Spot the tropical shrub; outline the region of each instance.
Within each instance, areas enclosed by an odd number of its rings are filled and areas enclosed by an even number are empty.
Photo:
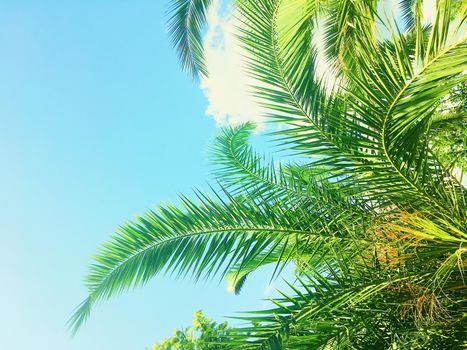
[[[274,308],[245,315],[246,325],[229,331],[223,342],[229,349],[459,349],[467,347],[467,290],[465,280],[467,231],[466,192],[449,162],[438,159],[446,147],[438,138],[447,129],[440,120],[440,110],[449,95],[464,88],[467,63],[465,28],[467,7],[460,1],[438,0],[432,23],[423,23],[422,0],[401,1],[404,24],[386,18],[379,10],[380,1],[330,0],[240,0],[236,2],[240,41],[247,52],[248,72],[256,80],[255,95],[267,111],[267,118],[272,124],[271,136],[282,149],[300,158],[285,164],[268,161],[247,143],[255,125],[247,124],[223,129],[213,148],[216,180],[212,194],[196,191],[193,197],[181,196],[180,205],[160,207],[121,227],[113,238],[102,246],[90,270],[87,280],[89,296],[77,309],[70,322],[74,331],[87,319],[94,304],[135,286],[143,285],[157,273],[167,272],[199,278],[226,277],[238,293],[251,272],[267,264],[275,264],[274,276],[279,275],[286,264],[295,263],[296,274],[281,298],[274,300]],[[184,67],[195,76],[206,74],[201,44],[202,30],[210,1],[173,1],[170,29]],[[321,34],[333,76],[326,79],[319,75],[316,37]],[[465,115],[460,114],[455,128],[465,122]]]
[[[175,330],[173,337],[167,338],[160,343],[156,342],[149,350],[219,350],[226,349],[226,345],[223,345],[223,340],[226,336],[228,329],[227,323],[225,322],[218,324],[210,319],[203,316],[202,311],[197,311],[192,322],[192,326],[180,330],[180,329]]]

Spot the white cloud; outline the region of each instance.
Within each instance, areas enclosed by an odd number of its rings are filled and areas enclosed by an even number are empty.
[[[426,24],[432,23],[435,17],[436,11],[436,0],[426,0],[424,1],[423,2],[423,6],[422,10],[423,14],[423,23]]]
[[[251,94],[251,86],[255,85],[255,81],[247,75],[244,65],[245,50],[240,47],[238,40],[235,36],[235,29],[238,21],[235,17],[232,8],[224,15],[220,14],[221,0],[214,0],[208,14],[208,21],[209,27],[204,42],[206,61],[209,76],[201,81],[201,87],[208,100],[207,114],[215,119],[219,126],[227,124],[232,125],[248,121],[252,121],[258,124],[262,124],[262,108],[256,103],[254,98]]]

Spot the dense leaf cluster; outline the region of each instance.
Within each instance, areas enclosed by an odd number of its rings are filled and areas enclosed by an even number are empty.
[[[221,350],[226,349],[226,345],[223,345],[223,341],[228,331],[228,327],[226,322],[219,324],[206,317],[204,317],[201,311],[197,311],[192,322],[192,326],[175,330],[173,337],[167,338],[161,341],[161,343],[156,342],[149,350]]]

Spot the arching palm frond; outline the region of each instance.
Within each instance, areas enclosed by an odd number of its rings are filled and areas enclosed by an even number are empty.
[[[173,44],[176,49],[183,68],[189,72],[194,78],[199,78],[208,74],[204,59],[204,52],[202,38],[203,30],[207,24],[207,19],[206,17],[208,9],[213,0],[173,0],[169,9],[169,13],[170,17],[168,23],[168,29]]]
[[[234,193],[247,192],[251,194],[258,194],[266,199],[272,195],[278,197],[283,196],[295,196],[304,200],[312,200],[313,194],[306,190],[309,185],[304,178],[299,176],[293,168],[279,164],[275,164],[273,160],[267,160],[266,157],[255,152],[249,144],[249,139],[256,127],[251,123],[247,123],[242,125],[234,127],[225,127],[217,137],[212,147],[213,163],[216,167],[214,171],[215,178],[224,186]]]
[[[310,226],[301,224],[290,214],[280,215],[281,202],[258,203],[246,197],[236,198],[227,195],[228,203],[220,199],[216,200],[197,192],[198,204],[186,197],[181,198],[184,211],[174,206],[161,207],[154,211],[150,211],[135,221],[121,227],[117,233],[108,243],[104,244],[95,258],[86,280],[89,291],[89,298],[75,313],[70,322],[72,329],[77,330],[85,319],[92,304],[110,297],[134,286],[143,285],[155,275],[163,271],[181,275],[192,274],[195,279],[206,278],[218,273],[222,276],[235,264],[246,263],[268,249],[272,250],[284,240],[299,235],[309,235]]]
[[[347,71],[353,70],[355,57],[359,54],[358,48],[355,44],[363,33],[375,33],[377,14],[377,5],[379,1],[375,0],[354,1],[352,0],[330,0],[329,9],[324,17],[325,29],[325,35],[323,39],[326,45],[326,52],[329,58],[333,60],[342,70]],[[376,41],[376,36],[372,35],[372,40]]]
[[[444,310],[439,300],[433,295],[416,294],[416,285],[424,276],[410,276],[375,280],[355,286],[351,284],[341,285],[327,275],[308,277],[297,286],[290,284],[290,293],[282,292],[283,297],[272,300],[276,308],[252,313],[239,318],[247,322],[251,325],[233,329],[227,341],[229,349],[257,350],[296,349],[330,349],[403,348],[408,346],[412,349],[462,348],[466,346],[465,335],[462,327],[466,325],[461,314],[467,305],[459,306],[460,310],[451,304],[449,311],[459,317],[450,323],[443,322]],[[417,311],[427,315],[431,312],[436,321],[425,323],[423,327],[417,327],[411,317],[402,317],[412,305],[414,296],[422,309]],[[399,309],[391,306],[394,304],[401,305],[401,300],[406,300],[406,306]],[[393,289],[401,289],[401,294],[394,298]]]
[[[343,163],[347,163],[352,155],[351,145],[343,141],[338,137],[341,131],[345,126],[345,122],[340,124],[339,128],[333,128],[338,120],[342,121],[344,112],[344,101],[339,98],[339,94],[328,96],[323,85],[312,78],[316,75],[316,52],[306,31],[300,30],[301,26],[299,23],[295,32],[290,29],[287,32],[288,38],[278,39],[277,26],[277,18],[282,2],[273,0],[261,0],[253,3],[247,2],[239,7],[244,23],[241,38],[243,44],[250,53],[249,62],[249,72],[262,83],[256,86],[256,95],[261,103],[269,110],[268,117],[275,122],[285,123],[289,126],[275,135],[289,142],[288,147],[294,147],[307,154],[313,153],[316,158],[325,158],[333,156],[340,159]],[[322,117],[323,110],[327,111],[325,121]],[[335,119],[333,125],[329,120]],[[297,141],[290,144],[290,140]]]
[[[246,192],[254,196],[259,196],[266,201],[270,196],[275,197],[292,198],[303,205],[308,205],[322,217],[332,218],[333,222],[340,220],[344,221],[350,219],[345,214],[354,215],[360,217],[364,215],[373,215],[371,208],[364,199],[351,192],[343,192],[341,184],[330,181],[320,175],[321,171],[298,165],[288,165],[276,164],[272,161],[266,161],[264,157],[254,151],[247,141],[255,127],[251,123],[225,128],[216,139],[213,147],[214,163],[217,167],[214,173],[218,181],[234,193]]]
[[[382,205],[402,201],[404,196],[411,204],[416,197],[428,207],[434,205],[443,209],[444,215],[449,216],[457,202],[465,200],[456,185],[444,186],[449,174],[431,157],[429,147],[414,132],[420,136],[426,134],[426,124],[420,123],[423,117],[429,122],[430,110],[449,89],[466,77],[460,75],[466,68],[464,51],[465,39],[459,36],[465,17],[459,16],[460,24],[447,20],[448,16],[438,16],[429,35],[423,66],[414,70],[418,63],[413,60],[413,53],[406,39],[393,31],[394,41],[381,44],[374,40],[374,33],[360,30],[353,46],[361,52],[354,57],[357,69],[347,75],[352,84],[341,92],[337,91],[328,98],[318,82],[308,83],[314,88],[300,89],[305,84],[295,84],[294,76],[309,80],[314,75],[299,62],[314,62],[312,48],[306,53],[302,50],[287,50],[286,59],[282,59],[281,43],[285,41],[296,45],[311,45],[310,41],[294,35],[287,39],[281,39],[275,25],[281,5],[280,1],[265,0],[241,7],[246,24],[242,38],[245,45],[251,52],[250,68],[253,74],[266,85],[257,87],[258,95],[274,113],[269,114],[274,120],[287,123],[290,127],[277,133],[303,153],[313,156],[313,166],[324,166],[330,177],[353,178],[346,183],[363,190],[371,201],[383,201]],[[400,112],[395,110],[406,92],[409,105],[414,92],[407,86],[422,80],[427,83],[420,86],[420,98],[413,103],[424,103],[424,110],[409,107],[411,111],[417,111],[414,118],[401,117],[398,124],[392,123]],[[402,142],[407,140],[404,145],[389,147],[390,142]],[[435,83],[448,78],[450,83],[444,84]],[[389,141],[388,135],[393,127],[392,136],[398,136]],[[458,212],[458,223],[463,220],[462,213]],[[425,94],[433,94],[432,99],[424,99]],[[446,64],[451,68],[445,70],[441,67]],[[428,75],[434,79],[426,82]],[[310,101],[307,105],[300,101]]]
[[[363,40],[364,45],[372,48],[364,53],[358,64],[363,79],[350,75],[350,79],[354,79],[357,90],[352,94],[354,98],[352,102],[354,109],[358,108],[363,119],[371,122],[380,133],[375,139],[380,164],[387,168],[377,168],[378,163],[374,163],[374,170],[378,169],[379,175],[391,179],[391,185],[401,186],[425,203],[425,208],[432,207],[447,216],[452,216],[453,209],[458,224],[464,221],[464,213],[455,210],[459,203],[464,201],[462,189],[454,183],[451,175],[443,169],[437,161],[432,158],[426,136],[434,110],[440,100],[452,87],[466,78],[460,74],[467,68],[465,56],[465,38],[458,29],[460,24],[437,17],[429,36],[423,63],[419,67],[417,61],[414,62],[408,44],[403,36],[394,39],[391,50],[385,44],[371,47],[368,41]],[[380,191],[386,188],[375,182]],[[464,21],[466,17],[460,16],[460,22]],[[370,111],[367,106],[375,106]],[[365,110],[361,110],[361,106],[365,106]]]
[[[364,303],[389,286],[402,281],[398,280],[391,281],[385,280],[356,287],[349,286],[346,288],[340,285],[329,276],[316,274],[313,278],[307,278],[307,283],[302,282],[299,286],[289,285],[293,296],[282,292],[283,298],[271,300],[277,306],[273,309],[255,312],[251,315],[240,318],[255,326],[234,329],[229,340],[232,349],[259,350],[267,350],[288,348],[297,349],[323,348],[340,349],[350,349],[352,344],[361,346],[363,341],[373,345],[388,345],[383,341],[374,342],[374,336],[370,341],[369,337],[374,328],[385,326],[384,324],[378,324],[377,316],[381,309],[370,309],[366,312],[366,316],[374,316],[371,320],[360,319],[357,324],[358,314],[352,309],[352,305],[359,304],[362,308]]]
[[[348,213],[340,212],[340,218],[329,221],[323,206],[306,202],[289,196],[261,198],[258,193],[255,197],[245,195],[234,197],[227,192],[215,199],[198,192],[196,196],[197,202],[185,197],[180,198],[183,209],[172,206],[160,207],[155,211],[150,211],[136,220],[120,228],[115,236],[100,249],[86,279],[86,284],[89,290],[89,297],[78,307],[69,323],[72,331],[76,331],[87,318],[93,305],[97,302],[107,299],[132,287],[143,285],[158,273],[166,272],[180,276],[190,275],[196,279],[217,276],[222,277],[235,271],[252,271],[266,262],[270,263],[275,262],[278,268],[301,254],[301,250],[309,250],[313,245],[344,240],[348,246],[354,238],[347,236],[345,230],[337,230],[336,226],[349,225],[363,225],[364,221],[357,211],[350,209]]]

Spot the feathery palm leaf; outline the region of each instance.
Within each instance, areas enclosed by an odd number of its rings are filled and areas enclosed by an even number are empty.
[[[177,51],[183,68],[189,72],[195,78],[207,75],[207,71],[204,58],[204,52],[202,40],[203,28],[207,25],[206,20],[207,11],[213,0],[173,0],[169,9],[170,17],[168,23],[168,28],[172,42]]]
[[[198,192],[196,195],[198,203],[186,197],[180,198],[184,211],[174,206],[159,207],[156,211],[149,211],[135,221],[121,227],[115,236],[103,246],[95,258],[86,280],[90,296],[78,307],[70,321],[70,326],[74,332],[84,323],[94,303],[107,299],[132,287],[143,285],[158,273],[167,272],[180,276],[190,274],[196,279],[209,278],[215,275],[222,277],[233,271],[239,271],[240,277],[244,270],[251,271],[267,262],[276,262],[279,266],[285,264],[302,250],[323,241],[333,242],[343,240],[349,245],[352,241],[343,230],[337,236],[335,227],[351,222],[352,225],[363,224],[362,216],[347,203],[349,210],[348,214],[342,213],[334,220],[329,220],[322,206],[284,196],[278,197],[269,196],[267,200],[259,196],[253,197],[244,196],[234,197],[227,192],[216,200]],[[329,197],[335,200],[335,196],[331,193]]]

